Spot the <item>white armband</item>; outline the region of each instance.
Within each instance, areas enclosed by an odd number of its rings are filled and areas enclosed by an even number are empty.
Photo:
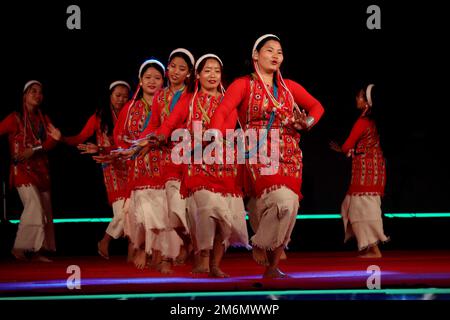
[[[33,147],[32,148],[33,152],[35,152],[43,149],[42,145],[37,146]]]
[[[313,125],[315,121],[314,117],[310,116],[309,116],[306,118],[307,128],[309,128]]]

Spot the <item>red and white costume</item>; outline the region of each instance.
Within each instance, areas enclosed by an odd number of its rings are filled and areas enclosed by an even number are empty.
[[[145,250],[150,255],[153,249],[161,251],[162,255],[169,258],[175,258],[178,254],[182,241],[170,227],[169,223],[165,185],[161,169],[162,159],[162,151],[157,148],[151,148],[149,152],[143,156],[139,156],[134,159],[127,160],[130,201],[125,227],[126,234],[130,237],[133,244],[138,248],[145,240]],[[122,148],[129,148],[134,140],[138,139],[149,123],[151,115],[151,106],[142,99],[130,102],[120,111],[117,124],[114,130],[114,139],[117,145]]]
[[[228,245],[248,247],[248,237],[245,218],[245,210],[242,198],[242,188],[238,183],[238,164],[225,164],[225,157],[224,164],[196,164],[191,157],[191,162],[184,166],[181,188],[181,192],[185,198],[190,197],[195,203],[195,212],[191,212],[194,225],[191,231],[195,229],[196,250],[212,250],[215,234],[215,221],[219,224],[224,241],[225,249]],[[200,92],[195,95],[190,94],[179,102],[169,117],[156,132],[157,135],[162,134],[169,140],[172,132],[184,124],[194,138],[194,121],[202,124],[202,136],[209,127],[210,121],[223,97],[221,94],[216,97]],[[196,146],[192,142],[192,150]]]
[[[186,215],[186,200],[181,197],[180,190],[183,169],[182,165],[173,164],[171,157],[171,150],[175,144],[169,140],[168,146],[162,146],[158,149],[161,153],[161,161],[162,178],[166,193],[170,224],[172,228],[183,227],[187,233],[189,230]],[[174,93],[167,87],[156,94],[153,100],[151,120],[149,125],[142,133],[140,137],[143,138],[157,129],[167,120],[180,100],[184,99],[187,91],[183,88]],[[178,225],[178,221],[181,221],[181,225]],[[182,123],[179,128],[184,127]]]
[[[38,110],[35,114],[24,110],[24,116],[15,111],[0,122],[0,135],[7,134],[11,156],[10,177],[10,187],[16,187],[24,207],[20,220],[14,245],[14,249],[38,252],[41,248],[55,252],[55,243],[50,191],[50,182],[48,158],[46,152],[54,147],[58,143],[46,134],[46,130],[51,121]],[[27,148],[32,148],[42,145],[42,150],[36,152],[28,159],[18,162],[13,160]]]
[[[257,231],[251,240],[253,245],[269,250],[288,243],[295,221],[301,195],[302,173],[302,153],[299,146],[300,134],[292,125],[282,123],[287,117],[292,117],[294,105],[292,100],[307,111],[309,116],[313,116],[317,124],[324,111],[320,103],[314,98],[300,85],[293,81],[286,80],[285,83],[288,90],[282,86],[278,73],[276,82],[278,95],[273,88],[268,89],[276,97],[278,106],[271,129],[279,129],[279,141],[274,141],[279,147],[280,154],[278,167],[275,174],[269,175],[263,175],[261,170],[267,167],[264,163],[246,163],[243,173],[244,185],[246,194],[257,199],[255,209],[249,212],[252,216],[253,224],[257,226]],[[219,129],[223,132],[227,129],[225,119],[233,114],[236,109],[244,130],[268,128],[270,115],[275,105],[264,88],[265,84],[255,74],[237,79],[229,87],[224,98],[211,122],[211,127]],[[265,142],[267,150],[271,150],[272,141],[269,133]],[[236,123],[227,126],[233,130]]]
[[[386,179],[385,161],[381,147],[378,132],[374,121],[366,117],[360,117],[355,123],[349,136],[341,148],[345,154],[352,153],[352,175],[350,185],[341,207],[341,213],[344,221],[345,233],[345,242],[355,234],[358,243],[359,250],[375,245],[380,241],[384,242],[389,239],[384,235],[382,220],[381,203],[381,198],[384,194]]]

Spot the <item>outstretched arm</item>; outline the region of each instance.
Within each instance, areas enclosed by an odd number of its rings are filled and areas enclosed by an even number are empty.
[[[97,118],[95,114],[89,118],[89,119],[82,130],[79,134],[74,136],[64,137],[62,138],[62,142],[72,146],[76,146],[84,142],[95,133],[95,130],[97,122]]]

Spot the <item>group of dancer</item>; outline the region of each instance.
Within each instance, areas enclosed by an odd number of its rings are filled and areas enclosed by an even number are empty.
[[[254,72],[237,79],[226,89],[222,86],[223,62],[217,55],[209,53],[197,59],[185,48],[174,49],[169,56],[167,68],[159,60],[149,59],[141,65],[138,72],[139,86],[128,102],[131,88],[126,81],[115,81],[109,86],[110,101],[99,107],[77,136],[64,136],[39,109],[43,96],[41,82],[33,80],[26,83],[23,90],[23,108],[0,121],[0,135],[8,134],[11,157],[11,185],[17,189],[24,207],[12,252],[18,260],[36,259],[48,262],[45,252],[55,250],[50,194],[50,180],[46,153],[59,142],[78,147],[82,153],[91,154],[102,166],[108,198],[113,210],[113,218],[98,245],[98,253],[108,260],[110,240],[125,236],[129,241],[128,258],[139,268],[149,267],[164,273],[172,273],[174,265],[185,263],[189,256],[193,257],[192,273],[221,277],[229,276],[221,269],[222,258],[230,245],[251,249],[254,260],[265,267],[263,278],[283,278],[287,276],[278,267],[290,240],[302,196],[302,152],[299,145],[301,135],[316,125],[324,113],[321,103],[296,82],[282,78],[280,68],[284,58],[281,41],[277,35],[267,34],[256,39],[251,54]],[[385,184],[385,164],[375,123],[371,116],[373,101],[373,84],[357,93],[357,106],[362,112],[346,142],[341,147],[332,141],[330,148],[352,157],[352,181],[341,208],[347,239],[356,236],[362,257],[382,257],[377,243],[387,240],[382,227],[381,199]],[[180,128],[194,136],[197,129],[202,133],[214,131],[225,137],[225,131],[237,129],[246,130],[278,130],[277,140],[267,133],[256,145],[246,145],[244,163],[229,162],[226,155],[213,150],[212,156],[222,161],[180,164],[173,160],[174,150],[178,147],[170,136]],[[267,162],[252,160],[252,152],[278,148],[279,154],[274,171],[266,175]],[[230,148],[230,139],[216,138],[215,143]],[[249,239],[246,221],[247,211],[254,236]],[[198,144],[192,140],[192,152],[183,155],[192,160]],[[238,147],[232,144],[233,155],[239,155]],[[84,143],[95,134],[96,143]],[[200,142],[201,154],[209,147]]]

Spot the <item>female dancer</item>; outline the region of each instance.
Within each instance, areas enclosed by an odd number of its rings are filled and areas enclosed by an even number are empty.
[[[123,107],[129,98],[130,85],[124,81],[115,81],[109,85],[110,97],[110,102],[98,107],[95,113],[89,119],[83,129],[78,135],[70,137],[63,137],[62,141],[68,145],[77,146],[79,150],[86,154],[104,154],[108,153],[115,148],[113,137],[113,130],[120,112]],[[125,199],[127,195],[127,168],[125,162],[117,160],[110,163],[105,163],[102,165],[104,180],[107,192],[109,202],[113,209],[113,218],[107,228],[103,238],[98,244],[98,253],[106,259],[109,259],[109,244],[112,239],[117,239],[123,234],[124,224],[124,215],[123,211]],[[96,137],[96,144],[92,143],[82,144],[95,133]],[[131,246],[129,246],[129,259],[130,253]]]
[[[360,257],[367,258],[378,258],[382,257],[377,243],[389,241],[383,230],[381,206],[381,198],[384,194],[386,180],[385,163],[378,133],[372,110],[374,101],[372,92],[374,85],[370,83],[365,90],[361,88],[356,97],[356,106],[362,113],[354,125],[348,138],[341,147],[334,142],[329,143],[332,150],[343,153],[352,158],[352,174],[350,186],[341,207],[341,214],[343,218],[345,233],[345,242],[354,236],[357,240]]]
[[[179,48],[172,51],[169,57],[167,76],[168,80],[168,86],[159,92],[154,101],[152,108],[152,115],[149,126],[141,133],[141,138],[145,138],[159,128],[170,115],[176,105],[186,94],[192,90],[192,82],[194,66],[195,61],[193,56],[187,49]],[[186,200],[181,197],[180,192],[180,188],[182,173],[182,166],[174,164],[171,160],[171,151],[174,145],[173,142],[161,147],[163,161],[162,166],[163,176],[165,187],[170,225],[177,233],[179,237],[183,240],[183,245],[180,249],[180,253],[175,262],[181,265],[185,261],[191,248],[191,242],[186,215]],[[163,257],[162,265],[164,269],[170,270],[171,262],[170,257]]]
[[[228,245],[238,245],[248,247],[248,237],[245,218],[245,210],[242,198],[242,191],[236,180],[238,169],[236,164],[209,164],[198,164],[192,160],[185,168],[181,185],[184,197],[191,197],[196,209],[192,212],[194,225],[195,235],[191,238],[195,239],[195,249],[200,252],[198,264],[194,266],[192,273],[208,273],[214,277],[229,277],[220,268],[220,263]],[[202,136],[208,128],[212,117],[223,97],[223,88],[221,84],[221,80],[223,65],[219,57],[213,54],[206,54],[199,58],[196,64],[196,82],[194,94],[187,95],[184,99],[179,102],[170,116],[155,133],[158,141],[165,142],[169,139],[172,132],[186,123],[191,136],[196,136],[195,129],[200,127]],[[210,156],[219,156],[213,152]],[[212,250],[212,258],[208,258]]]
[[[255,216],[252,221],[256,221],[257,230],[252,239],[254,261],[266,266],[263,278],[281,278],[287,276],[278,269],[280,257],[289,241],[295,222],[301,196],[302,170],[302,153],[299,146],[300,138],[299,130],[308,130],[319,121],[324,111],[320,103],[296,82],[282,79],[280,68],[284,58],[280,40],[276,35],[266,34],[257,39],[253,47],[252,54],[254,73],[236,80],[229,87],[222,102],[212,118],[210,128],[219,128],[222,132],[227,128],[234,128],[234,126],[225,126],[226,120],[234,110],[238,111],[241,129],[246,131],[264,129],[267,135],[254,144],[246,155],[246,167],[243,173],[245,189],[248,196],[256,198],[254,211],[249,213]],[[279,150],[279,160],[267,171],[267,162],[252,161],[255,152],[261,152],[263,148],[274,151]],[[298,104],[307,112],[299,110]],[[275,138],[271,139],[273,133]]]
[[[26,83],[23,89],[22,107],[20,111],[12,113],[0,122],[0,135],[7,134],[12,161],[10,171],[10,185],[17,189],[24,208],[20,220],[12,253],[17,260],[28,260],[31,252],[31,257],[39,261],[50,262],[48,258],[41,254],[42,251],[56,251],[55,243],[50,190],[49,166],[47,152],[55,146],[61,137],[61,133],[52,124],[48,116],[43,114],[39,108],[43,100],[42,83],[36,80],[31,80]]]

